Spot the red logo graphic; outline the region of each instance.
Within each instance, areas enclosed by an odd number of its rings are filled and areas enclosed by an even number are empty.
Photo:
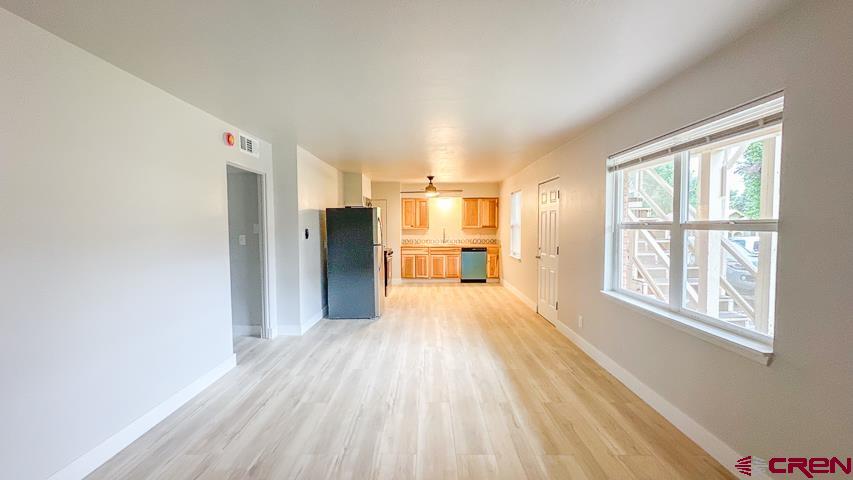
[[[747,476],[751,476],[752,472],[752,456],[748,456],[742,458],[737,461],[735,465],[735,469],[740,473]]]

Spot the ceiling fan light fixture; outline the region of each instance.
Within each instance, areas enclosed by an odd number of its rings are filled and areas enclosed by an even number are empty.
[[[432,183],[434,176],[428,176],[429,184],[425,187],[424,191],[424,195],[429,198],[435,197],[439,195],[438,189]]]

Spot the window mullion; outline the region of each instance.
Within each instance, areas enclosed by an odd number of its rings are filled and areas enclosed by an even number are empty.
[[[672,309],[677,310],[681,308],[686,283],[684,265],[684,234],[683,223],[686,219],[686,213],[688,206],[687,178],[688,170],[686,163],[688,155],[685,151],[675,155],[673,170],[673,207],[672,216],[673,220],[670,237],[670,267],[669,304]]]

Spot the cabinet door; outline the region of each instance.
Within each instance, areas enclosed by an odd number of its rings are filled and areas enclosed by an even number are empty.
[[[446,278],[459,278],[460,274],[460,255],[446,255],[445,270],[445,274]]]
[[[415,278],[429,278],[429,255],[415,255]]]
[[[499,254],[495,253],[488,253],[487,258],[487,278],[499,278],[500,269],[499,264]]]
[[[415,278],[415,255],[402,255],[402,266],[401,270],[402,274],[402,278],[412,279]]]
[[[442,255],[430,255],[431,273],[431,278],[445,278],[446,274],[446,256]]]
[[[480,200],[479,208],[480,220],[480,224],[481,228],[498,228],[498,198],[486,198]]]
[[[416,228],[417,208],[416,199],[412,199],[404,198],[402,201],[402,228]]]
[[[416,228],[423,229],[429,229],[429,214],[428,203],[426,199],[418,199],[417,202]]]
[[[480,228],[479,199],[475,198],[463,198],[462,228]]]

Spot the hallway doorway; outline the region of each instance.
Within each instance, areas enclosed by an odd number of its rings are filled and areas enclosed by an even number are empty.
[[[265,312],[264,303],[263,206],[263,188],[261,175],[228,164],[227,170],[228,227],[230,272],[232,328],[234,338],[245,336],[261,337]]]

